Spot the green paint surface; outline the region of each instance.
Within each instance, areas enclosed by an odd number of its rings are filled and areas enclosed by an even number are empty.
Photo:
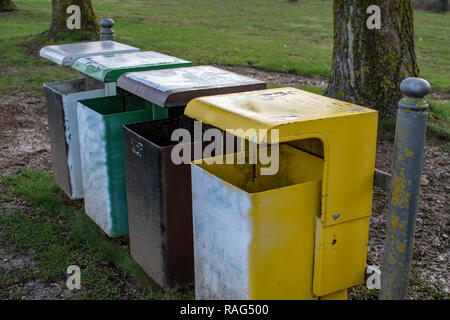
[[[104,134],[105,144],[105,151],[106,157],[105,161],[108,183],[107,182],[110,207],[109,217],[110,223],[110,231],[109,236],[114,237],[120,236],[128,234],[128,217],[126,187],[124,149],[123,125],[127,124],[152,120],[154,119],[154,105],[142,99],[132,95],[120,95],[116,96],[84,100],[80,102],[98,114],[96,115],[104,124],[105,130]],[[85,190],[88,192],[92,192],[96,190]],[[91,150],[93,153],[97,150]]]

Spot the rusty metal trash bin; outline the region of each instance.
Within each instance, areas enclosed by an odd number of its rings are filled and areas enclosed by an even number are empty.
[[[118,81],[118,87],[128,90],[167,110],[168,119],[124,125],[127,196],[131,255],[151,278],[164,290],[171,290],[191,285],[194,281],[190,168],[190,162],[177,164],[172,161],[171,155],[174,148],[183,146],[170,138],[175,129],[186,129],[192,140],[183,142],[190,154],[190,161],[202,156],[206,144],[201,140],[205,130],[214,128],[205,124],[197,130],[193,120],[182,115],[186,105],[191,98],[214,94],[265,89],[266,83],[209,66],[195,67],[134,73],[122,76]],[[235,139],[235,136],[227,136],[228,139]],[[197,147],[200,153],[194,153]]]

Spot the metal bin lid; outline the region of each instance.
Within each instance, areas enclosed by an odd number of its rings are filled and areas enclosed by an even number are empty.
[[[167,69],[128,73],[121,76],[117,82],[117,86],[149,101],[163,107],[168,107],[185,106],[191,99],[203,96],[266,89],[266,83],[264,82],[211,66],[197,66],[191,67]]]
[[[72,68],[93,78],[103,82],[113,82],[117,81],[118,77],[127,72],[150,70],[179,67],[192,66],[192,62],[175,57],[152,51],[146,51],[144,52],[140,52],[113,54],[99,55],[80,58],[73,63]]]
[[[81,57],[106,54],[123,53],[137,52],[141,49],[113,41],[101,41],[55,45],[43,47],[40,51],[40,56],[63,66],[70,66],[77,59]]]

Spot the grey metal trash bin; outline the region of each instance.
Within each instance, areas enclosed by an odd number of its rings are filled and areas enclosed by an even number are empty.
[[[81,99],[87,99],[105,96],[104,84],[92,78],[86,77],[85,78],[44,84],[48,117],[48,123],[54,174],[56,182],[71,199],[83,199],[83,193],[79,150],[78,127],[76,112],[77,101]],[[112,53],[139,52],[138,48],[133,47],[112,41],[99,41],[93,42],[46,46],[40,50],[41,56],[62,66],[70,66],[77,59],[81,57]]]
[[[80,156],[77,113],[77,100],[95,98],[104,96],[104,87],[102,83],[92,79],[86,78],[59,82],[44,84],[47,110],[50,142],[54,176],[55,181],[68,196],[72,199],[79,199],[83,197],[83,189],[81,175]]]

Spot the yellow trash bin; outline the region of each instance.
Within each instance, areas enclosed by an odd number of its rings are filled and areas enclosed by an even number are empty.
[[[377,111],[292,88],[281,88],[260,91],[204,97],[192,100],[184,111],[189,117],[225,130],[248,141],[247,149],[235,154],[194,161],[191,167],[192,178],[196,299],[345,299],[347,288],[364,282],[368,237],[369,219],[371,212],[377,129]]]

